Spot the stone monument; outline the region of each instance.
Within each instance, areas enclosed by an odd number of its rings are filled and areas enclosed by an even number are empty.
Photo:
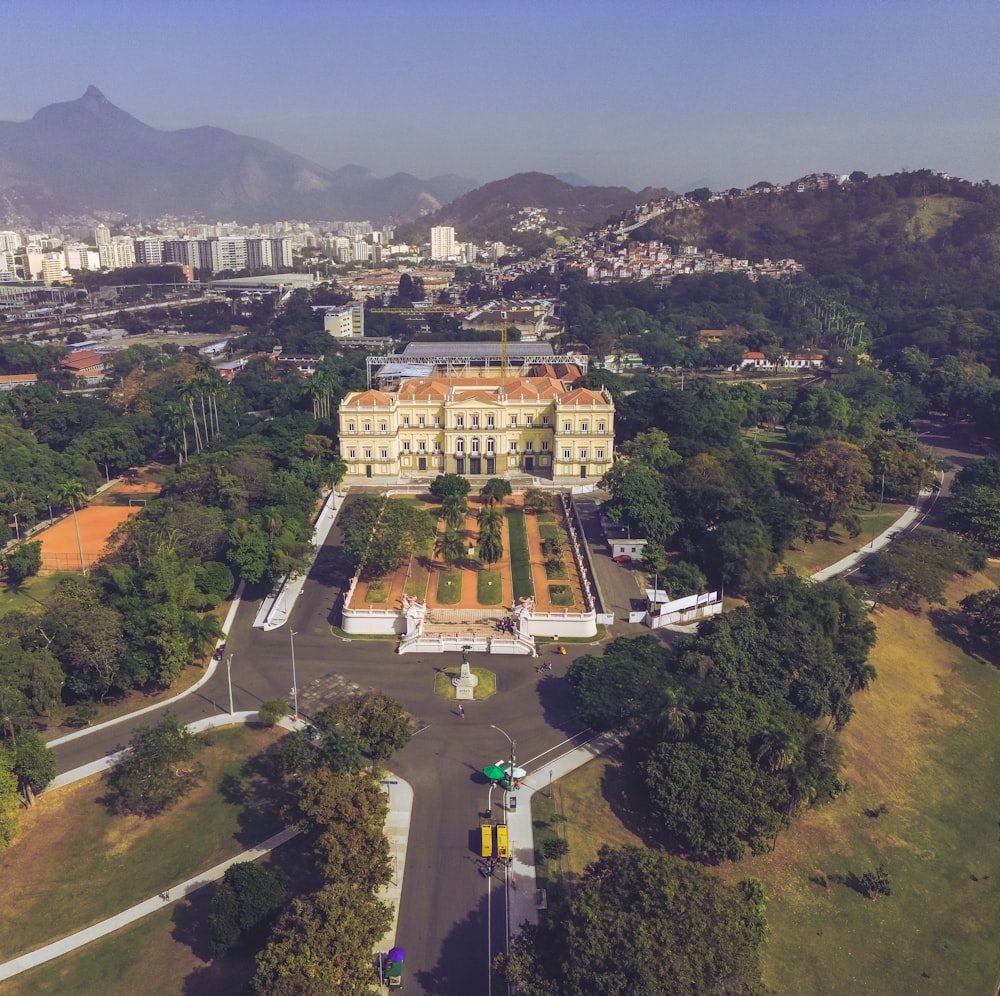
[[[472,674],[468,658],[468,653],[471,648],[470,646],[462,646],[462,662],[460,675],[452,679],[452,683],[455,688],[455,696],[457,700],[474,700],[474,690],[478,683],[478,677]]]

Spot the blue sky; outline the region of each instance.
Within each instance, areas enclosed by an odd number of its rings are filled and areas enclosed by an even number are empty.
[[[993,0],[864,0],[573,0],[268,0],[122,0],[6,0],[1,4],[0,120],[25,120],[46,104],[77,98],[93,83],[115,104],[147,123],[163,130],[209,124],[272,141],[333,169],[354,162],[383,175],[402,170],[424,177],[452,171],[484,182],[526,170],[578,173],[595,183],[717,189],[765,180],[781,182],[815,170],[885,172],[926,167],[977,180],[1000,181],[1000,66],[994,47],[1000,34],[1000,4]]]

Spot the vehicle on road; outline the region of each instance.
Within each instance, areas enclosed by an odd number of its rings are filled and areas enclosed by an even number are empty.
[[[621,554],[613,558],[614,562],[623,565],[632,563],[632,557],[627,554]]]

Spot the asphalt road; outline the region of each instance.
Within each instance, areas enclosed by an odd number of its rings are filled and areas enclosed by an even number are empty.
[[[300,713],[308,717],[330,702],[359,689],[380,689],[399,699],[414,718],[416,732],[410,744],[392,760],[392,769],[413,785],[414,801],[396,942],[407,950],[407,991],[445,996],[506,995],[506,986],[491,974],[492,957],[505,949],[507,935],[506,890],[500,877],[485,879],[477,865],[479,825],[487,807],[488,783],[481,768],[510,756],[510,744],[505,733],[515,741],[517,762],[531,770],[544,766],[546,753],[582,731],[563,677],[571,660],[595,648],[571,647],[568,656],[553,657],[554,673],[542,676],[535,671],[538,661],[528,657],[470,655],[474,666],[488,667],[497,674],[497,694],[488,700],[466,703],[464,718],[459,715],[454,701],[433,695],[435,671],[458,662],[454,655],[395,655],[393,642],[339,639],[330,630],[346,575],[346,564],[339,548],[340,533],[334,526],[290,615],[289,625],[269,632],[251,628],[264,589],[248,589],[228,634],[227,655],[231,652],[234,709],[255,709],[262,700],[279,697],[291,701],[293,638]],[[133,726],[154,723],[160,714],[155,712],[58,746],[60,772],[96,759],[129,740]],[[226,668],[220,667],[209,683],[168,708],[181,719],[189,722],[228,709]],[[503,821],[499,795],[493,793],[493,821]],[[531,847],[531,841],[512,841],[512,846]]]

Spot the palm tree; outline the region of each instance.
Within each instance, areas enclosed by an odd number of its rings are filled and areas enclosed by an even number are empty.
[[[669,689],[665,694],[666,702],[661,716],[665,735],[667,740],[676,742],[686,740],[694,728],[696,720],[696,715],[684,701],[680,693],[674,689]]]
[[[786,731],[782,729],[774,729],[763,735],[761,739],[754,758],[771,772],[781,771],[791,767],[797,757],[797,748],[793,737]]]
[[[82,545],[82,539],[77,516],[76,505],[85,501],[86,493],[80,481],[66,481],[56,487],[56,496],[58,500],[70,506],[73,515],[76,531],[80,560],[81,572],[86,574],[86,567]]]
[[[436,551],[445,563],[454,564],[461,562],[466,556],[466,545],[460,534],[455,529],[447,528],[436,544]]]
[[[194,431],[196,447],[196,453],[201,453],[202,449],[201,435],[194,405],[194,397],[197,392],[193,381],[189,380],[184,386],[181,391],[181,397],[187,404],[189,408]]]
[[[163,410],[163,418],[165,427],[171,436],[167,443],[176,449],[179,465],[185,462],[188,457],[188,447],[186,429],[188,418],[187,408],[178,403],[168,403]],[[178,438],[183,446],[177,446]]]
[[[196,656],[203,655],[225,635],[217,616],[212,614],[200,615],[194,612],[186,612],[184,618],[184,627],[191,651]]]
[[[457,530],[463,528],[468,512],[467,500],[463,496],[448,494],[442,502],[442,512],[446,523],[449,528]]]
[[[851,666],[846,687],[847,694],[853,694],[857,692],[868,688],[871,683],[877,676],[876,668],[872,665],[867,663],[862,663]]]

